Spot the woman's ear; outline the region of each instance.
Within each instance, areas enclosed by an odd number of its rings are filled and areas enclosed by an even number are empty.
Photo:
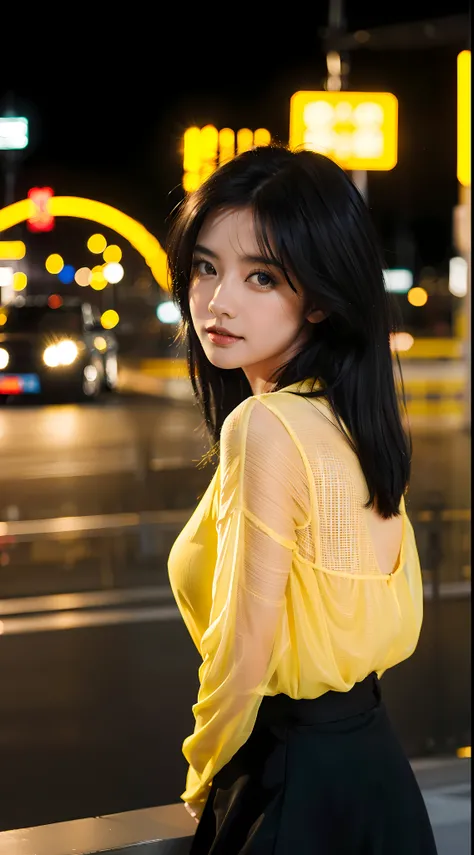
[[[312,323],[320,323],[328,317],[328,314],[319,309],[311,311],[306,317],[306,320]]]

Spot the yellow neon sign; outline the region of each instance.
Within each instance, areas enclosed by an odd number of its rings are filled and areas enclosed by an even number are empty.
[[[235,156],[256,146],[269,145],[272,137],[266,128],[259,128],[254,132],[247,128],[242,128],[236,134],[231,128],[224,128],[219,131],[212,125],[207,125],[201,129],[197,127],[190,127],[184,132],[183,147],[183,187],[188,193],[196,190],[203,182],[218,166],[230,160]]]
[[[20,260],[25,257],[26,251],[26,247],[23,241],[0,241],[0,260]]]
[[[471,54],[470,50],[464,50],[457,56],[457,79],[458,83],[457,114],[457,179],[464,186],[470,186],[471,182]]]
[[[109,205],[97,201],[79,197],[65,196],[53,196],[47,204],[48,213],[56,217],[64,216],[75,217],[90,220],[115,231],[130,243],[144,258],[158,284],[165,290],[169,290],[166,254],[157,239],[141,224],[121,211]],[[0,209],[0,232],[28,219],[34,214],[36,207],[33,201],[28,198]]]
[[[307,91],[300,91],[291,96],[289,145],[291,149],[304,148],[324,154],[336,161],[343,168],[349,170],[391,170],[397,164],[398,118],[398,101],[392,93]]]

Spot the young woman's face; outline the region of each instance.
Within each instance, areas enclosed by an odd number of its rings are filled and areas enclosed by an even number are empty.
[[[320,311],[304,317],[302,288],[291,277],[298,294],[291,289],[281,270],[262,259],[255,235],[252,212],[250,208],[214,212],[207,217],[197,239],[194,255],[194,266],[189,291],[190,312],[196,333],[210,362],[217,367],[225,369],[242,368],[255,395],[270,390],[267,381],[274,371],[298,352],[311,331],[310,322],[321,321],[323,316]],[[223,327],[238,338],[230,342],[210,336],[206,329],[213,326]]]

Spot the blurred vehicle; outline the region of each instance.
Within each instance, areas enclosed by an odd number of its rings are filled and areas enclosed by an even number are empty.
[[[35,297],[23,299],[0,308],[0,404],[5,402],[10,395],[39,395],[50,400],[81,400],[97,398],[104,391],[113,391],[117,384],[117,340],[113,332],[103,329],[98,311],[88,303],[82,303],[76,299],[44,298]]]

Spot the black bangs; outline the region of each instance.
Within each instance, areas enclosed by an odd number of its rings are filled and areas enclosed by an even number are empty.
[[[298,292],[290,276],[290,272],[293,268],[290,256],[286,248],[282,239],[282,233],[277,224],[272,221],[272,215],[271,208],[265,205],[261,199],[257,197],[254,203],[253,216],[256,242],[262,255],[266,260],[268,264],[273,264],[281,270],[290,288],[296,293]],[[276,250],[273,246],[277,243]]]

